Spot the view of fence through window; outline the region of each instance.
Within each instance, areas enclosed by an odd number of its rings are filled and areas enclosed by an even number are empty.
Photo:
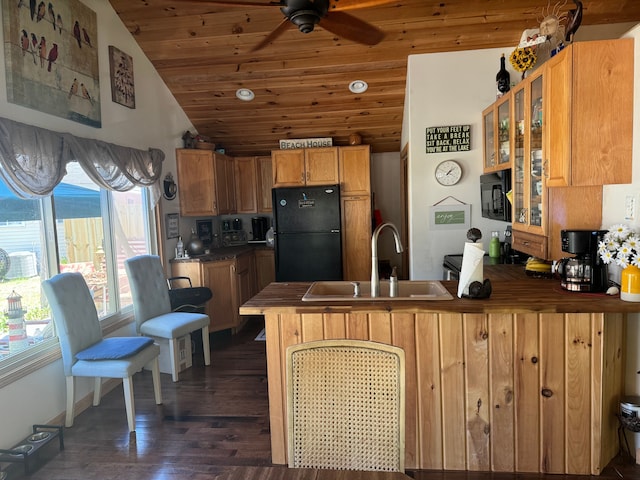
[[[131,256],[148,252],[147,232],[148,218],[144,191],[137,187],[127,192],[113,192],[102,190],[90,180],[77,163],[67,165],[67,175],[54,190],[52,207],[50,198],[31,200],[18,199],[0,179],[0,360],[29,348],[55,335],[49,308],[41,288],[41,281],[60,272],[79,272],[85,278],[100,317],[108,316],[131,304],[131,297],[123,261]]]

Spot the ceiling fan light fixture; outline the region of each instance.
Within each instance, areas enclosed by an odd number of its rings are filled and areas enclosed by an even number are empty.
[[[357,94],[366,92],[368,88],[368,83],[362,80],[353,80],[349,85],[349,89],[352,93],[356,93]]]
[[[255,95],[253,91],[247,88],[241,88],[236,91],[236,97],[241,100],[244,101],[252,101],[255,97]]]

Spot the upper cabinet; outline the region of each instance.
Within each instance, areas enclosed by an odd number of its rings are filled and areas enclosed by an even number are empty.
[[[271,213],[272,209],[271,200],[272,178],[271,157],[234,157],[235,171],[236,213]]]
[[[370,160],[370,145],[357,145],[359,146],[339,147],[339,174],[341,193],[342,196],[360,195],[371,195]]]
[[[280,150],[272,151],[273,187],[282,187],[312,185],[327,185],[339,183],[338,160],[338,147],[323,148]]]
[[[544,159],[547,185],[551,187],[565,186],[631,183],[633,109],[634,71],[634,48],[633,39],[625,39],[574,43],[546,62],[544,66],[545,80],[545,95],[549,108],[545,109],[546,154]]]
[[[176,156],[178,183],[178,191],[180,202],[180,213],[184,216],[207,216],[233,213],[235,209],[234,166],[232,158],[225,155],[208,150],[188,149],[176,149]]]
[[[495,103],[483,111],[484,151],[484,162],[483,171],[486,173],[511,168],[512,162],[512,131],[510,127],[512,123],[511,102],[511,95],[509,94],[504,96]]]
[[[270,156],[262,156],[256,157],[257,181],[257,213],[261,213],[272,214],[272,191],[273,185],[272,160]]]

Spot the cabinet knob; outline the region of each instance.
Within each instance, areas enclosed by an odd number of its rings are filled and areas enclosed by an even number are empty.
[[[543,388],[541,391],[542,396],[549,398],[553,396],[553,392],[552,390],[547,388]]]

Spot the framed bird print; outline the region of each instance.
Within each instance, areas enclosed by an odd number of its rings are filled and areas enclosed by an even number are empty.
[[[133,61],[131,56],[123,52],[114,46],[109,46],[109,54],[110,76],[112,100],[114,102],[130,108],[135,109],[135,94],[133,68]]]
[[[101,127],[101,118],[97,34],[97,14],[78,0],[0,0],[2,11],[7,91],[7,101],[97,128]]]

